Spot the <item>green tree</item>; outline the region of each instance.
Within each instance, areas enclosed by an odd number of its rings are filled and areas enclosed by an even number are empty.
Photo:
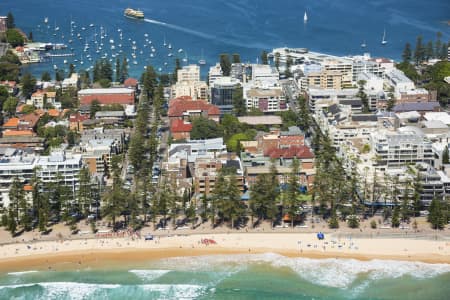
[[[440,54],[442,46],[442,40],[441,42],[442,34],[441,32],[437,32],[437,39],[436,39],[434,52],[435,58],[441,59]]]
[[[56,69],[58,70],[55,70],[55,80],[58,82],[63,81],[65,77],[64,70],[60,69]]]
[[[411,51],[411,47],[410,43],[407,42],[403,51],[402,56],[403,62],[408,63],[411,61],[412,52]]]
[[[100,102],[96,99],[95,99],[91,102],[90,109],[90,118],[92,119],[96,118],[95,117],[96,112],[101,111],[101,107]]]
[[[36,85],[36,81],[35,77],[28,72],[24,74],[21,79],[22,87],[22,94],[28,99],[34,91]]]
[[[173,74],[173,81],[176,82],[177,82],[178,76],[178,70],[182,69],[181,68],[181,65],[180,60],[181,59],[177,58],[175,60],[175,66]]]
[[[331,210],[331,216],[328,223],[329,228],[334,229],[340,228],[339,227],[339,223],[335,207],[334,206]]]
[[[120,84],[121,71],[120,60],[117,56],[115,64],[115,74],[116,82],[119,82]]]
[[[25,41],[24,37],[22,35],[18,30],[14,28],[15,29],[7,29],[6,33],[6,37],[9,44],[11,44],[12,47],[23,46]]]
[[[307,100],[303,96],[299,96],[297,99],[298,106],[299,110],[298,117],[298,121],[297,125],[305,132],[309,131],[312,123],[312,121],[309,109]]]
[[[387,96],[388,98],[387,103],[387,107],[386,108],[388,112],[392,111],[395,106],[396,102],[396,100],[393,92],[394,90],[392,86],[389,91]]]
[[[222,70],[223,76],[230,76],[231,66],[230,58],[228,53],[222,53],[224,54],[220,54],[220,65]]]
[[[235,64],[241,63],[241,59],[239,54],[237,53],[233,53],[232,56],[232,63]]]
[[[261,53],[261,63],[265,65],[268,65],[269,64],[268,55],[268,54],[266,50],[263,50]]]
[[[157,80],[157,75],[153,67],[151,66],[147,66],[146,71],[142,74],[141,79],[142,85],[143,83],[144,92],[146,95],[148,99],[153,99],[153,95],[158,83]]]
[[[23,184],[19,179],[18,177],[14,177],[9,193],[9,208],[11,212],[9,217],[12,218],[17,221],[17,220],[21,219],[21,213],[25,213],[22,211],[20,211],[23,200],[25,197],[23,186]]]
[[[392,227],[397,228],[400,226],[400,221],[399,217],[400,213],[400,209],[397,203],[396,199],[394,199],[394,209],[393,211],[391,223],[392,223]]]
[[[41,80],[45,82],[47,82],[51,81],[51,76],[49,72],[48,71],[44,71],[41,76]]]
[[[444,148],[442,156],[442,164],[448,164],[450,163],[449,158],[449,150],[447,144]]]
[[[286,192],[286,200],[287,200],[285,204],[287,212],[291,220],[291,227],[293,228],[294,221],[300,211],[302,205],[303,200],[301,199],[300,190],[299,178],[300,168],[300,163],[297,158],[294,158],[291,168],[291,173],[289,174],[287,191]]]
[[[242,116],[246,114],[246,104],[245,100],[243,96],[243,89],[242,87],[238,87],[234,89],[233,96],[233,107],[234,113],[238,116]]]
[[[33,33],[31,30],[28,34],[28,41],[31,41],[29,42],[33,41]]]
[[[7,113],[10,116],[14,115],[15,111],[16,113],[16,108],[18,104],[18,99],[14,97],[10,96],[3,102],[3,111]]]
[[[427,43],[424,53],[425,51],[425,60],[427,61],[433,58],[434,56],[434,50],[433,43],[434,42],[430,41]]]
[[[279,70],[280,62],[280,53],[278,52],[276,52],[274,56],[275,56],[274,63],[277,70]]]
[[[441,201],[434,197],[430,205],[428,218],[428,222],[430,222],[432,228],[435,229],[443,229],[445,226],[445,219],[444,210],[443,212]]]
[[[368,97],[364,90],[364,85],[365,87],[366,81],[364,80],[359,80],[357,83],[359,87],[359,89],[357,95],[361,100],[363,107],[363,113],[367,113],[370,111]]]
[[[6,26],[8,29],[12,29],[15,28],[15,20],[13,14],[10,12],[8,12],[7,17]]]
[[[28,114],[34,112],[36,108],[32,105],[24,105],[22,108],[21,112],[24,114]]]
[[[276,204],[276,200],[278,196],[278,183],[275,172],[275,177],[271,174],[261,174],[257,176],[256,181],[251,187],[250,193],[250,197],[249,206],[252,212],[252,215],[258,216],[258,221],[268,219],[274,220],[273,219],[276,215],[278,211]]]
[[[425,60],[425,49],[423,45],[422,38],[423,37],[419,35],[417,38],[416,42],[416,46],[414,52],[414,60],[416,64],[417,65]]]
[[[70,65],[69,63],[69,71],[67,75],[67,78],[70,78],[71,75],[75,73],[76,73],[75,65],[71,63]]]
[[[3,107],[3,104],[5,100],[9,97],[9,93],[6,87],[4,86],[0,86],[0,107]]]
[[[78,175],[79,179],[79,185],[77,193],[78,206],[77,208],[78,212],[82,213],[86,218],[89,214],[93,196],[90,173],[88,167],[83,167],[80,171]]]
[[[122,61],[121,69],[120,74],[120,78],[119,82],[122,83],[128,78],[128,63],[126,58],[124,57]]]
[[[293,60],[292,56],[288,55],[286,61],[285,70],[284,74],[286,78],[288,78],[292,77],[291,67],[293,64]]]
[[[204,118],[205,117],[198,117],[193,120],[192,124],[193,126],[190,135],[191,139],[207,139],[220,137],[222,136],[222,132],[220,128],[216,122],[212,120]]]
[[[121,216],[124,210],[126,205],[125,201],[126,197],[126,194],[123,188],[123,184],[120,176],[121,174],[119,164],[121,164],[121,156],[117,155],[112,157],[111,164],[112,173],[113,181],[111,189],[104,193],[103,197],[105,202],[104,215],[109,217],[112,221],[114,229],[116,229],[116,222],[117,218]]]

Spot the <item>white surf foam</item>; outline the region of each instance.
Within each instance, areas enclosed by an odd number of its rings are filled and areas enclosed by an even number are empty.
[[[147,281],[151,281],[156,279],[170,272],[170,270],[129,270],[128,272],[135,274],[137,276],[141,279]]]
[[[207,291],[207,287],[198,285],[178,284],[180,285],[158,284],[150,284],[146,285],[139,286],[143,289],[148,292],[154,292],[158,293],[158,299],[195,299],[202,296]]]
[[[65,282],[42,282],[38,283],[34,283],[14,285],[8,285],[0,286],[0,289],[23,289],[24,287],[41,286],[44,290],[42,297],[42,299],[66,299],[79,300],[88,298],[96,292],[102,289],[114,289],[119,287],[122,285],[112,284],[95,284],[87,283]]]
[[[291,258],[272,253],[264,253],[266,254],[248,255],[224,255],[212,256],[184,257],[169,259],[165,261],[166,266],[176,267],[176,269],[199,270],[211,270],[230,271],[234,273],[245,269],[249,264],[266,263],[270,264],[275,267],[286,267],[292,269],[301,278],[314,284],[339,288],[346,288],[350,287],[360,275],[366,274],[369,280],[377,280],[385,278],[398,278],[407,275],[417,278],[429,278],[450,272],[450,264],[431,264],[419,262],[400,261],[390,260],[379,260],[363,261],[352,259],[320,259],[298,258]]]
[[[9,275],[14,276],[19,276],[32,273],[36,273],[39,271],[31,270],[29,271],[13,272],[6,273]]]

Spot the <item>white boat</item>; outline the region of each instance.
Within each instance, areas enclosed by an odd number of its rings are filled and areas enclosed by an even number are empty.
[[[304,22],[305,24],[308,20],[308,17],[306,12],[305,10],[304,16],[303,20],[304,18]]]
[[[205,65],[206,63],[206,61],[203,56],[203,50],[202,48],[202,52],[201,59],[197,62],[201,65]]]
[[[183,52],[183,49],[179,48],[181,49],[178,49],[179,54],[180,53]]]
[[[383,37],[381,43],[383,45],[387,44],[386,37],[386,31],[384,28]]]
[[[89,26],[92,27],[94,27],[94,24],[91,23]]]
[[[48,22],[48,17],[45,17],[44,19],[44,23],[47,24]]]
[[[169,42],[168,47],[168,49],[172,49],[172,46]]]
[[[366,44],[364,40],[363,43],[361,45],[362,48],[365,48],[366,46]]]

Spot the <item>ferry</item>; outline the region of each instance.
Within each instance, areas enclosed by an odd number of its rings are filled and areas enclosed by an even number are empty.
[[[143,11],[139,10],[135,10],[130,8],[126,8],[124,12],[124,16],[129,18],[136,19],[144,19],[144,15]]]

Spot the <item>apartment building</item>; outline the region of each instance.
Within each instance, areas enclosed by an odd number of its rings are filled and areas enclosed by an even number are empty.
[[[282,88],[278,87],[262,88],[254,87],[244,91],[244,96],[246,103],[247,110],[257,109],[265,113],[271,113],[279,111],[284,111],[288,109],[284,92]]]
[[[7,208],[10,202],[9,197],[9,191],[13,182],[16,177],[25,185],[30,183],[35,169],[38,178],[44,183],[57,182],[71,188],[74,193],[77,189],[79,179],[78,175],[82,165],[81,154],[75,154],[67,153],[63,150],[58,150],[54,151],[48,156],[40,156],[36,154],[23,151],[18,149],[8,148],[0,158],[0,207]]]
[[[387,133],[377,132],[372,135],[372,146],[375,152],[377,165],[383,168],[389,168],[422,162],[432,165],[434,158],[431,142],[425,139],[423,135],[413,127],[404,127],[402,131]]]

